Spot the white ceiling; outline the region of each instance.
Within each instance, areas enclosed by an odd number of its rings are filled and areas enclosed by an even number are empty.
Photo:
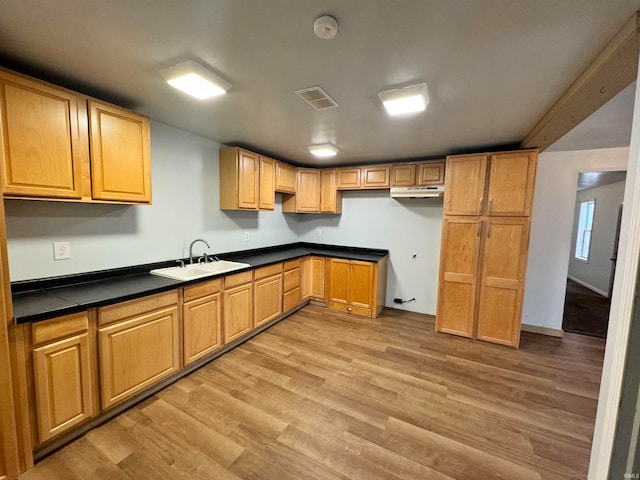
[[[638,0],[299,0],[2,0],[0,18],[0,63],[143,112],[151,118],[226,144],[239,144],[300,164],[323,164],[308,156],[307,144],[330,142],[341,148],[340,156],[329,163],[356,163],[417,158],[434,158],[453,153],[518,143],[640,5]],[[158,70],[187,58],[199,59],[233,84],[228,94],[203,103],[189,98],[165,84]],[[393,119],[386,115],[376,95],[381,90],[426,81],[432,101],[426,113]],[[292,92],[318,84],[341,105],[331,110],[316,112]],[[337,38],[325,41],[313,35],[312,20],[322,14],[333,14],[340,24]]]

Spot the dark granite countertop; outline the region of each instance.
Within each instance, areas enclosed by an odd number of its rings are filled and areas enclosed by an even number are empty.
[[[149,274],[149,270],[177,265],[175,260],[170,261],[60,277],[17,282],[12,283],[12,295],[14,315],[16,324],[48,319],[67,314],[116,303],[170,290],[231,274],[309,255],[313,255],[367,261],[377,261],[388,255],[388,250],[314,244],[298,243],[245,251],[232,252],[216,255],[221,259],[238,261],[252,265],[249,268],[228,273],[189,281],[180,281]]]

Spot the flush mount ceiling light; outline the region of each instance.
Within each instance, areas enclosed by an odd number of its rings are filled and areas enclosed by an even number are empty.
[[[408,86],[403,88],[383,91],[378,94],[379,97],[387,111],[391,115],[398,115],[424,111],[429,103],[429,97],[426,83],[422,83],[416,85]]]
[[[197,62],[189,60],[178,64],[172,67],[165,69],[160,72],[168,84],[198,99],[206,99],[223,94],[232,86],[226,81]]]
[[[338,152],[338,148],[331,144],[326,144],[312,145],[307,147],[311,154],[317,157],[323,158],[336,156]]]

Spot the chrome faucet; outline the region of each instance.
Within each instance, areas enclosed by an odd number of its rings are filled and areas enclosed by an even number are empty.
[[[197,239],[193,241],[192,241],[189,247],[189,263],[193,265],[193,255],[192,250],[195,243],[199,242],[203,242],[207,247],[207,248],[211,248],[210,244],[205,240],[203,239]]]

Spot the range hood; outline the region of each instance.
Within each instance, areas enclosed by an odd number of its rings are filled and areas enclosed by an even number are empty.
[[[436,186],[403,187],[394,187],[390,189],[390,194],[391,198],[437,198],[442,196],[444,192],[444,185],[438,185]]]

